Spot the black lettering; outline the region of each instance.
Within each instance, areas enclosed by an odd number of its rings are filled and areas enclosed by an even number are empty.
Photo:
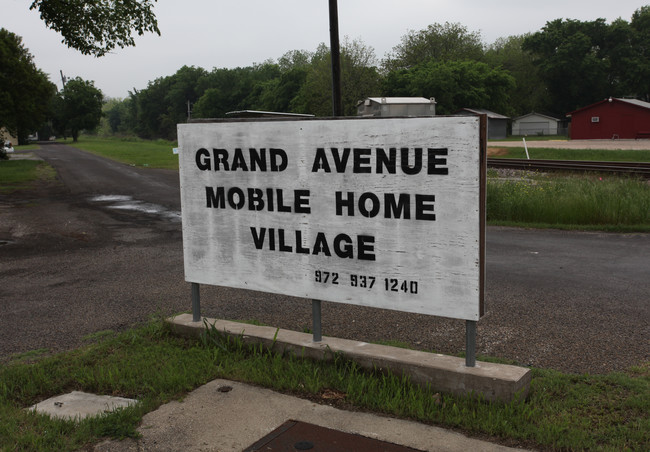
[[[268,211],[273,212],[274,210],[274,197],[273,190],[272,188],[268,188],[266,189],[267,197],[267,201]]]
[[[196,151],[195,160],[198,169],[202,171],[209,170],[211,165],[209,150],[202,148]]]
[[[384,199],[385,204],[384,207],[384,218],[400,218],[409,219],[411,218],[410,211],[410,194],[399,194],[396,202],[396,195],[392,193],[388,194],[385,194]]]
[[[312,254],[316,255],[322,252],[327,256],[332,256],[324,233],[322,232],[318,232],[317,235],[312,252]]]
[[[243,155],[242,151],[240,148],[236,148],[234,154],[232,163],[230,171],[235,171],[240,169],[240,168],[244,171],[248,171],[248,167]]]
[[[255,148],[249,148],[250,162],[250,171],[257,171],[259,167],[259,171],[267,171],[266,152],[266,148],[260,148],[258,152]]]
[[[347,216],[354,216],[354,193],[350,192],[347,193],[348,199],[343,199],[342,197],[343,193],[339,191],[335,192],[336,216],[342,216],[343,207],[347,207],[348,211]]]
[[[413,165],[410,165],[409,160],[409,148],[401,148],[401,167],[403,172],[408,175],[414,175],[420,173],[422,166],[422,148],[414,148],[414,161]]]
[[[357,174],[360,173],[370,173],[371,171],[370,160],[371,150],[364,148],[354,148],[354,156],[353,173]]]
[[[433,213],[434,207],[435,195],[426,195],[416,194],[415,198],[416,220],[422,220],[435,221],[437,216]]]
[[[288,164],[288,160],[286,152],[282,149],[276,148],[270,148],[271,171],[276,172],[281,172],[285,170]]]
[[[293,250],[291,246],[285,244],[285,233],[284,229],[278,229],[278,235],[279,251],[284,252],[292,252],[292,249]]]
[[[374,217],[379,213],[380,209],[380,202],[378,197],[374,193],[368,192],[364,192],[359,198],[359,210],[362,215],[370,218]],[[371,201],[372,205],[369,211],[366,206],[366,202],[368,199]]]
[[[278,212],[291,212],[291,207],[289,206],[284,205],[283,200],[283,190],[281,189],[277,189],[277,208]]]
[[[376,173],[383,174],[384,167],[389,174],[396,174],[396,148],[389,148],[389,154],[388,156],[383,148],[376,148]]]
[[[436,158],[436,156],[441,155],[448,155],[448,151],[447,148],[428,148],[428,174],[435,174],[448,175],[448,167],[439,167],[436,165],[447,165],[447,158]]]
[[[245,205],[245,198],[243,190],[237,187],[233,187],[228,190],[228,203],[231,208],[239,210]],[[235,196],[237,196],[237,200],[235,203]]]
[[[309,205],[309,201],[310,191],[308,190],[294,190],[294,209],[295,213],[300,213],[309,214],[311,213],[311,209]]]
[[[223,171],[229,171],[228,155],[228,151],[224,149],[219,149],[213,148],[214,166],[214,170],[217,171],[220,169],[220,164],[223,164]]]
[[[262,248],[264,244],[266,232],[266,228],[260,228],[259,234],[256,227],[250,227],[251,232],[253,237],[253,241],[255,246],[258,250],[262,249]]]
[[[324,148],[317,148],[316,154],[312,168],[312,172],[318,172],[321,168],[325,173],[330,173],[331,171]]]
[[[295,231],[296,239],[296,253],[303,254],[309,254],[311,249],[303,247],[302,237],[302,233],[299,229]]]
[[[352,243],[352,239],[348,235],[344,234],[338,234],[334,240],[334,249],[337,256],[341,258],[353,258],[354,252]]]
[[[263,190],[256,188],[248,188],[247,193],[248,191],[248,209],[252,211],[260,211],[264,209],[265,205],[263,198]]]
[[[359,235],[357,238],[358,255],[358,259],[361,260],[375,261],[376,257],[374,253],[374,245],[375,239],[373,236],[363,235]]]
[[[346,168],[349,157],[350,152],[350,148],[344,148],[342,157],[339,155],[338,148],[331,148],[332,155],[334,160],[335,166],[338,173],[344,173]]]
[[[216,187],[216,194],[213,187],[206,187],[206,208],[225,208],[225,204],[224,187]]]

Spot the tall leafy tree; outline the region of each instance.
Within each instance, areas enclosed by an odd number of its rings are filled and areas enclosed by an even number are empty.
[[[141,36],[147,32],[160,34],[153,9],[156,0],[95,0],[91,1],[81,0],[34,0],[31,4],[30,9],[39,11],[41,19],[45,22],[46,26],[60,33],[63,38],[62,43],[87,55],[102,56],[118,47],[135,46],[134,32]]]
[[[646,5],[636,10],[632,17],[630,24],[633,53],[630,57],[630,64],[626,73],[628,75],[627,84],[628,91],[635,94],[640,99],[650,102],[650,5]]]
[[[612,76],[611,60],[605,50],[612,44],[607,41],[609,28],[604,19],[586,22],[557,19],[546,24],[542,30],[527,37],[523,43],[523,49],[532,53],[538,66],[540,75],[548,87],[550,99],[556,112],[563,114],[614,94],[616,78]]]
[[[366,97],[379,94],[380,88],[380,76],[376,67],[377,60],[373,48],[366,45],[361,41],[344,39],[341,45],[341,84],[344,115],[349,116],[356,115],[356,105],[358,101]],[[313,56],[305,81],[291,105],[294,112],[313,114],[319,116],[332,116],[332,88],[331,59],[329,49],[322,43]]]
[[[539,75],[532,56],[529,52],[522,49],[522,43],[528,35],[519,35],[498,39],[486,48],[485,60],[491,67],[504,69],[515,79],[515,86],[510,92],[509,112],[505,110],[501,113],[516,116],[536,111],[540,112],[550,111],[550,107],[546,85]]]
[[[417,31],[412,30],[402,37],[400,44],[394,47],[392,51],[383,62],[384,69],[388,71],[409,68],[429,60],[443,61],[466,60],[474,60],[481,61],[483,57],[483,43],[479,32],[471,32],[464,26],[458,23],[445,22],[444,24],[435,23],[430,25],[425,29]]]
[[[55,92],[56,88],[49,80],[46,74],[35,67],[32,56],[22,44],[22,38],[2,28],[0,34],[0,127],[4,127],[17,136],[20,144],[24,143],[31,132],[36,131],[46,117],[51,99]]]
[[[99,125],[102,114],[103,95],[101,91],[95,87],[93,81],[86,81],[78,77],[68,81],[63,89],[59,94],[59,101],[57,104],[59,109],[57,113],[60,118],[60,127],[69,132],[75,142],[78,140],[79,133],[83,130],[91,130],[95,128]]]
[[[440,62],[431,60],[411,68],[391,72],[387,77],[384,84],[384,92],[389,96],[410,96],[435,97],[437,101],[437,114],[451,114],[461,108],[485,108],[502,113],[507,113],[509,108],[509,94],[515,84],[514,78],[505,70],[491,67],[486,63],[474,61],[452,61]]]

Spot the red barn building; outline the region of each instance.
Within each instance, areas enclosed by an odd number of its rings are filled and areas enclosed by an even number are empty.
[[[624,99],[610,98],[579,109],[567,114],[571,119],[570,139],[627,139],[650,138],[650,103],[634,99]]]

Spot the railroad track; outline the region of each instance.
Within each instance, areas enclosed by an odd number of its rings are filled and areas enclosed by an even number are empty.
[[[535,171],[562,171],[585,172],[583,171],[617,174],[635,175],[650,179],[650,163],[642,162],[614,162],[592,161],[585,161],[537,160],[498,158],[487,158],[487,164],[489,168],[504,168],[528,170]]]

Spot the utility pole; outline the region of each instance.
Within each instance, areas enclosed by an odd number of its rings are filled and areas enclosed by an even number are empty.
[[[67,79],[63,73],[61,69],[60,71],[60,74],[62,82],[62,85],[63,89],[64,89],[67,82]]]
[[[339,34],[338,23],[338,13],[337,0],[329,0],[330,37],[330,42],[332,70],[332,89],[333,111],[333,116],[343,116],[342,98],[341,91],[341,77],[340,54]]]

